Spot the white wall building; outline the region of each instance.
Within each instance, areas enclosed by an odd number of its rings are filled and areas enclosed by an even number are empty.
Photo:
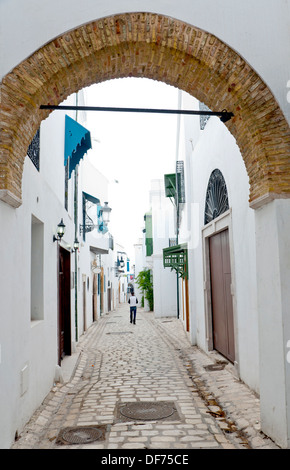
[[[182,213],[183,219],[180,232],[180,241],[188,242],[189,266],[190,305],[192,323],[191,332],[192,340],[205,350],[219,349],[221,353],[234,363],[240,378],[254,390],[259,392],[259,324],[257,306],[257,286],[255,224],[254,212],[248,205],[249,182],[245,167],[235,140],[217,117],[211,117],[203,130],[199,132],[199,140],[195,140],[188,127],[185,134],[186,141],[192,140],[194,148],[184,154],[187,168],[186,195],[188,202]],[[232,329],[225,341],[232,343],[232,352],[229,345],[218,346],[218,336],[222,334],[214,329],[214,307],[211,292],[213,288],[213,263],[219,262],[213,260],[214,252],[212,241],[215,234],[219,237],[221,232],[228,237],[229,263],[227,274],[230,283],[224,286],[230,291],[226,301],[232,302],[232,317],[224,322],[234,322],[232,326],[224,324],[225,328]],[[210,202],[208,212],[216,210],[218,214],[214,214],[205,222],[206,201]],[[192,227],[200,229],[190,234],[188,229],[188,220]],[[226,188],[219,181],[220,174],[216,170],[220,171],[223,176]],[[228,198],[228,206],[224,205],[225,191]],[[215,322],[223,322],[221,318],[216,317]],[[210,181],[214,182],[212,188],[208,187]]]
[[[249,185],[247,173],[238,147],[234,139],[217,117],[211,117],[201,129],[200,118],[187,116],[180,119],[180,141],[177,159],[184,162],[185,203],[180,205],[180,226],[178,243],[187,247],[188,265],[188,280],[179,279],[179,299],[180,317],[184,324],[185,330],[189,332],[192,344],[196,344],[209,354],[214,351],[233,364],[238,377],[257,393],[261,394],[260,383],[261,363],[259,347],[259,329],[257,285],[259,277],[256,264],[257,255],[256,248],[255,214],[248,204]],[[160,287],[167,276],[171,274],[170,270],[153,261],[154,270],[154,302],[156,306],[156,316],[167,316],[168,306],[164,309],[159,307],[168,299],[170,288],[165,290]],[[165,183],[159,180],[159,191],[155,192],[155,207],[152,211],[153,215],[153,226],[162,222],[166,235],[170,217],[172,223],[176,224],[176,214],[167,212],[164,222],[161,212],[165,214],[166,197],[161,187]],[[157,231],[153,231],[153,260],[160,259],[159,251],[168,246],[168,240],[162,243]],[[182,109],[199,109],[199,103],[187,95],[182,93]],[[214,299],[214,288],[221,292],[224,288],[227,294],[225,299]],[[225,302],[222,307],[227,316],[216,314],[220,307],[214,303]],[[226,244],[227,255],[222,252],[222,260],[219,260],[219,251]],[[176,314],[177,308],[174,304],[172,314]],[[168,278],[165,285],[172,286]],[[221,240],[221,236],[226,236],[227,240]],[[214,244],[218,243],[218,254]],[[224,276],[225,282],[219,283]]]
[[[167,247],[169,243],[169,239],[176,238],[174,223],[174,208],[171,202],[165,196],[164,181],[154,179],[151,183],[150,198],[152,218],[153,253],[151,258],[153,279],[154,295],[154,312],[156,317],[167,317],[176,316],[177,312],[177,279],[175,271],[163,268],[163,248]]]
[[[86,153],[78,165],[78,220],[75,227],[75,170],[66,181],[64,159],[65,137],[65,115],[63,111],[55,111],[40,127],[40,149],[38,170],[29,157],[25,159],[23,182],[23,204],[16,212],[0,200],[1,240],[0,292],[1,296],[0,319],[1,324],[0,335],[1,354],[0,359],[1,378],[0,399],[1,422],[0,429],[0,447],[7,449],[51,389],[55,379],[63,378],[61,366],[64,360],[75,352],[75,345],[83,333],[100,315],[109,312],[115,304],[110,294],[114,276],[113,248],[110,244],[110,233],[103,234],[96,229],[86,234],[86,240],[80,232],[83,216],[82,193],[89,194],[100,201],[101,206],[108,199],[108,181],[93,167]],[[52,241],[61,218],[66,226],[62,241]],[[102,273],[94,275],[91,264],[100,253]],[[80,246],[77,252],[72,252],[75,237],[79,239]],[[75,104],[75,96],[71,96],[66,103]],[[77,118],[84,124],[83,113]],[[1,227],[9,227],[9,234]],[[72,120],[76,117],[71,111]],[[82,99],[81,93],[77,99]]]

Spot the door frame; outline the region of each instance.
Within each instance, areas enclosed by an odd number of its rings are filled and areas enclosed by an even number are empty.
[[[95,273],[93,275],[93,285],[92,302],[93,320],[93,322],[97,321],[98,317],[98,275],[99,274]]]
[[[189,302],[189,291],[188,280],[186,277],[183,279],[181,279],[182,293],[183,321],[185,324],[185,328],[188,333],[190,330],[190,321]]]
[[[71,326],[71,252],[58,244],[58,264],[57,270],[58,288],[58,321],[57,325],[58,349],[58,364],[60,365],[64,356],[71,355],[72,349]],[[65,271],[65,275],[60,272],[60,260],[61,256],[63,257]],[[64,326],[63,335],[63,351],[61,345],[61,333],[62,335],[61,327],[62,321]],[[61,289],[61,275],[65,276],[62,286],[64,287],[64,290]],[[65,304],[64,309],[63,308],[63,300]]]
[[[239,373],[238,340],[237,319],[236,290],[234,258],[232,227],[232,211],[230,209],[225,212],[202,228],[202,245],[203,267],[203,275],[205,315],[205,324],[206,342],[208,351],[215,351],[219,354],[214,348],[213,333],[213,318],[212,309],[211,288],[210,265],[210,258],[209,241],[210,237],[224,230],[228,229],[229,239],[230,260],[231,272],[231,289],[233,308],[234,335],[235,347],[235,358],[234,365],[237,372]]]
[[[86,274],[82,274],[82,299],[83,317],[83,332],[84,334],[87,329],[87,278]]]

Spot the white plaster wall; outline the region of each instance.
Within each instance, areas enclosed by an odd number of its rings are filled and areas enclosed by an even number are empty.
[[[161,317],[176,317],[177,313],[177,284],[176,273],[168,268],[165,269],[163,266],[163,255],[153,255],[153,269],[154,291],[154,314],[156,318]]]
[[[1,382],[0,392],[1,396],[0,401],[1,424],[0,429],[0,445],[2,449],[10,446],[16,432],[20,433],[24,425],[49,391],[53,384],[56,365],[58,361],[57,326],[57,243],[53,243],[53,234],[58,223],[64,215],[62,205],[40,174],[36,170],[30,160],[26,158],[24,167],[23,188],[23,205],[15,211],[2,202],[0,208],[1,227],[0,236],[1,247],[0,292],[1,297],[0,318],[1,327],[0,332],[1,358],[0,366]],[[44,315],[44,320],[30,322],[30,270],[31,248],[31,220],[32,214],[44,223],[44,295],[43,299]],[[27,380],[24,393],[21,395],[21,370],[27,365]],[[70,240],[71,234],[69,217],[63,217],[67,228],[63,244]]]
[[[211,172],[216,168],[220,169],[226,181],[232,220],[232,234],[231,255],[233,263],[232,278],[234,297],[237,355],[237,360],[240,376],[250,387],[257,391],[259,390],[259,355],[256,277],[255,225],[254,211],[249,208],[248,201],[249,187],[248,178],[243,160],[234,139],[218,118],[211,117],[204,130],[200,132],[200,137],[196,144],[193,152],[186,157],[190,161],[191,175],[190,188],[187,188],[187,194],[191,192],[191,224],[193,229],[191,237],[188,237],[186,208],[183,215],[183,224],[181,230],[180,241],[187,241],[189,245],[189,276],[191,323],[191,338],[193,343],[197,343],[204,350],[208,350],[205,317],[204,278],[202,235],[201,229],[204,223],[204,211],[207,185]]]
[[[69,211],[64,210],[64,152],[65,112],[55,111],[41,124],[40,137],[40,169],[39,173],[27,156],[25,160],[23,176],[23,204],[17,209],[13,209],[1,202],[0,207],[0,240],[1,244],[0,253],[0,294],[1,298],[0,315],[0,372],[1,376],[0,399],[1,424],[0,429],[0,447],[5,448],[11,446],[16,432],[20,433],[25,424],[53,386],[58,358],[58,257],[57,242],[53,242],[53,236],[56,232],[57,225],[63,217],[66,228],[61,244],[67,251],[71,249],[75,238],[73,193],[74,185],[74,173],[69,181]],[[31,226],[32,216],[39,220],[43,225],[44,238],[43,243],[44,250],[43,307],[43,319],[31,322]],[[78,340],[83,331],[83,312],[82,273],[90,280],[86,293],[87,299],[87,328],[92,324],[92,274],[90,268],[90,259],[89,244],[85,244],[78,255]],[[83,189],[104,201],[107,200],[108,182],[91,164],[86,154],[80,166],[79,187],[79,197]],[[71,288],[71,330],[72,348],[75,341],[75,289]],[[99,235],[90,241],[93,246],[108,247],[108,236]],[[107,272],[110,266],[109,254],[104,261],[107,281]],[[75,271],[74,260],[75,256],[71,254],[71,272]],[[79,113],[79,121],[85,124],[85,114]],[[70,104],[75,103],[75,96],[71,96],[66,102]],[[107,298],[105,294],[105,308],[107,311]],[[71,117],[76,118],[75,113],[71,113]],[[83,204],[79,205],[80,214]]]
[[[0,4],[0,78],[10,71],[10,70],[40,47],[62,33],[92,20],[119,13],[142,11],[158,13],[173,17],[194,25],[215,35],[239,53],[257,72],[264,80],[273,92],[282,109],[290,122],[290,106],[286,99],[287,89],[287,84],[290,78],[290,31],[289,27],[290,9],[290,0],[245,0],[241,2],[234,2],[230,0],[182,0],[178,2],[171,0],[123,0],[121,4],[119,0],[85,0],[81,3],[77,0],[42,0],[41,5],[38,0],[3,0]]]
[[[140,239],[139,242],[134,245],[135,261],[135,279],[136,279],[140,271],[144,270],[143,257],[143,239]],[[142,294],[143,294],[139,288],[136,282],[135,281],[134,286],[135,293],[138,299],[139,305],[141,305]]]
[[[290,204],[288,200],[276,200],[255,211],[256,225],[257,262],[258,298],[260,329],[260,354],[261,420],[264,432],[285,448],[290,445],[289,413],[290,393],[289,381],[290,375],[290,360],[289,356],[290,340],[290,328],[289,313],[290,297],[289,293],[290,265],[290,244],[289,240],[290,220]]]
[[[152,211],[153,252],[152,258],[153,268],[154,304],[154,313],[156,317],[176,316],[177,312],[176,281],[176,274],[169,269],[163,267],[163,248],[169,247],[169,238],[175,237],[174,214],[174,208],[169,199],[165,197],[164,180],[151,180],[150,200]]]
[[[1,383],[0,392],[1,396],[0,403],[1,424],[0,429],[0,448],[10,447],[16,432],[20,433],[24,424],[28,421],[33,412],[41,403],[53,385],[58,357],[58,298],[57,294],[58,284],[58,260],[57,243],[52,241],[57,225],[62,217],[67,228],[60,245],[69,250],[72,246],[74,239],[72,181],[69,185],[69,212],[64,210],[64,112],[53,112],[42,124],[40,132],[40,169],[39,173],[27,156],[25,160],[23,178],[23,204],[16,210],[8,207],[5,203],[0,203],[0,219],[1,223],[0,238],[1,243],[0,292],[1,297],[0,316],[0,344],[1,352],[0,365]],[[31,306],[30,302],[31,282],[31,222],[32,216],[38,219],[43,225],[44,268],[43,287],[43,320],[31,321]],[[72,307],[71,311],[72,341],[74,343],[74,288],[71,292]],[[22,369],[26,370],[23,385],[21,373]],[[71,270],[74,271],[74,260],[71,256]],[[70,97],[69,102],[73,103],[75,97]]]
[[[102,234],[95,229],[91,232],[86,233],[85,240],[83,242],[83,235],[79,233],[78,237],[80,242],[78,267],[79,271],[79,278],[80,282],[78,288],[79,293],[78,300],[79,324],[78,323],[79,336],[83,333],[85,327],[84,316],[86,320],[86,328],[90,327],[93,321],[93,307],[92,303],[93,287],[93,274],[91,270],[91,265],[92,255],[90,247],[108,250],[109,244],[108,237],[110,233]],[[93,155],[93,150],[89,150],[82,160],[79,165],[78,210],[78,232],[80,224],[83,224],[82,209],[82,191],[86,192],[92,196],[99,199],[102,206],[108,197],[108,181],[106,177],[100,173],[97,169],[91,162]],[[108,272],[109,262],[109,254],[101,254],[101,260],[106,280],[106,289],[104,295],[104,312],[108,311],[107,298]],[[86,279],[86,312],[83,311],[83,287],[84,275]],[[84,121],[81,125],[85,125]]]

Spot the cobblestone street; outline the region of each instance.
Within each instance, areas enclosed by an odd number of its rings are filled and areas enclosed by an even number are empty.
[[[129,323],[129,309],[127,305],[123,305],[116,310],[102,317],[87,330],[80,340],[78,346],[78,358],[70,378],[54,385],[51,391],[13,445],[12,449],[54,449],[58,448],[93,449],[278,449],[276,445],[260,432],[259,399],[242,383],[235,376],[229,364],[218,362],[215,353],[210,357],[191,345],[180,321],[174,318],[155,319],[153,313],[138,309],[136,325]]]

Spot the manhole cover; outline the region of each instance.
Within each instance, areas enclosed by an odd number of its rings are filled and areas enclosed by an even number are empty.
[[[65,428],[61,430],[58,436],[57,443],[60,444],[85,444],[99,440],[103,440],[104,436],[105,428],[100,426],[101,427],[95,426],[82,426],[78,427]]]
[[[131,419],[140,420],[159,420],[167,418],[173,415],[176,411],[174,403],[166,402],[131,402],[133,403],[128,403],[120,408],[120,413],[127,418]]]
[[[119,335],[128,334],[132,334],[132,332],[130,331],[127,331],[123,332],[108,332],[105,334]]]
[[[210,371],[216,371],[223,370],[225,366],[225,364],[223,363],[218,363],[216,364],[212,364],[205,366],[204,367],[205,370]]]

